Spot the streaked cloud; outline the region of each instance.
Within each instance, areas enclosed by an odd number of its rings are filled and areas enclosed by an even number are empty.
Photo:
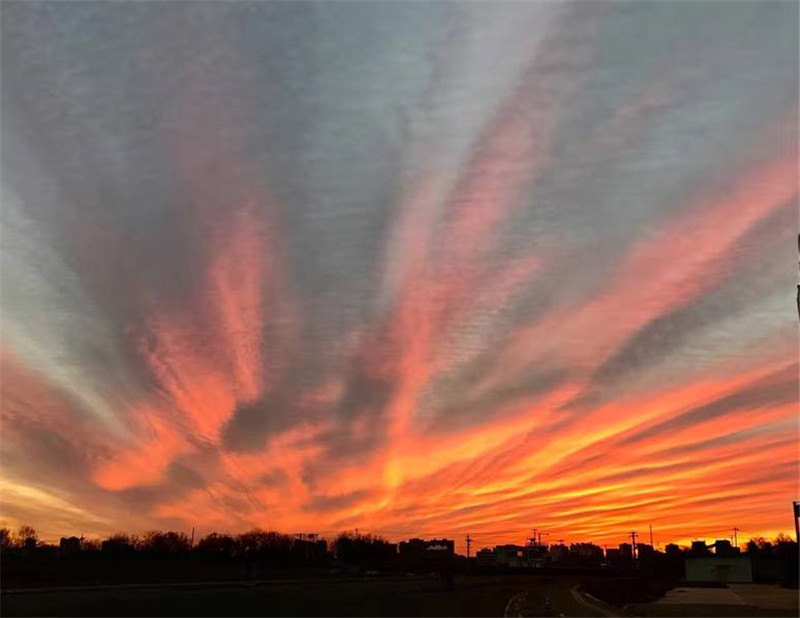
[[[10,2],[2,10],[3,211],[0,314],[2,338],[2,519],[33,524],[46,536],[166,527],[236,531],[255,526],[325,533],[356,527],[390,536],[469,533],[482,545],[524,537],[534,525],[554,538],[614,542],[652,523],[662,541],[721,535],[726,525],[752,535],[788,530],[798,468],[795,220],[798,195],[797,7],[789,3],[727,2],[703,3],[109,3]]]

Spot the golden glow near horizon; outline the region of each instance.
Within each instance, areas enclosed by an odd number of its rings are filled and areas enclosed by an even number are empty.
[[[797,6],[790,3],[612,3],[428,4],[266,3],[88,4],[36,2],[4,8],[2,294],[0,298],[0,520],[13,527],[30,523],[46,538],[155,529],[240,532],[253,527],[328,535],[357,528],[396,540],[412,536],[475,538],[474,548],[524,540],[536,526],[549,541],[621,543],[632,529],[647,543],[650,524],[657,544],[729,537],[737,526],[740,540],[792,531],[791,502],[798,497],[798,354],[796,305],[797,115]]]

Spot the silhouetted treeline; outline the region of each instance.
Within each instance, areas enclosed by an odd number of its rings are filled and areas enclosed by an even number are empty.
[[[15,535],[8,529],[0,529],[0,542],[4,587],[40,585],[62,582],[96,582],[274,578],[302,571],[314,575],[329,575],[339,573],[361,573],[371,570],[400,570],[411,566],[402,563],[397,551],[397,545],[377,536],[342,533],[330,542],[313,535],[290,535],[258,529],[235,535],[211,533],[194,542],[183,532],[150,531],[141,535],[118,533],[100,541],[73,537],[62,537],[58,546],[40,542],[34,529],[24,525]]]
[[[796,542],[784,534],[779,534],[772,542],[761,537],[748,541],[745,552],[750,555],[753,572],[754,581],[775,581],[787,586],[797,587],[800,576],[800,556],[798,552],[798,546]]]
[[[150,531],[141,535],[117,533],[102,540],[94,540],[75,537],[63,537],[58,546],[40,542],[35,530],[28,526],[23,526],[16,535],[6,528],[0,529],[0,547],[9,552],[23,552],[33,550],[44,552],[56,550],[63,555],[97,552],[114,557],[133,556],[152,556],[161,558],[191,554],[201,558],[216,559],[252,559],[284,565],[293,564],[323,563],[335,558],[346,564],[377,563],[397,553],[397,545],[377,536],[342,533],[330,544],[314,535],[291,535],[257,529],[236,535],[221,534],[213,532],[201,538],[195,544],[186,533],[170,531]]]
[[[92,540],[75,537],[63,537],[58,546],[41,543],[34,529],[24,525],[16,535],[6,528],[0,529],[0,544],[7,551],[22,553],[35,549],[40,552],[55,551],[64,556],[95,552],[117,558],[134,556],[166,558],[190,555],[203,559],[226,560],[251,560],[283,566],[301,564],[326,564],[333,561],[346,565],[360,565],[373,566],[388,563],[398,556],[398,545],[373,534],[340,533],[331,543],[312,534],[291,535],[257,529],[236,535],[211,533],[194,542],[183,532],[150,531],[140,535],[119,532],[101,540]]]
[[[397,545],[373,535],[361,535],[342,533],[334,540],[332,548],[334,554],[342,564],[352,566],[363,566],[369,568],[384,568],[397,558]]]

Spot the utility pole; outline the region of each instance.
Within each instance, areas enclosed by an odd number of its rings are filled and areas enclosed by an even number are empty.
[[[650,540],[650,544],[653,549],[655,549],[653,538],[652,524],[649,525]]]
[[[734,526],[733,531],[734,535],[734,546],[738,548],[738,534],[739,528]]]
[[[190,545],[190,549],[193,548],[194,543],[195,531],[195,527],[193,526],[192,528]]]
[[[637,547],[636,538],[639,534],[635,531],[631,531],[629,534],[630,537],[632,542],[632,550],[633,558],[636,559],[637,557]]]
[[[469,534],[470,533],[467,533],[466,537],[467,555],[468,562],[470,558],[470,551],[471,547],[472,539]]]
[[[799,524],[800,516],[800,502],[794,500],[793,505],[793,515],[795,527],[796,535],[796,540],[800,545],[800,522]]]

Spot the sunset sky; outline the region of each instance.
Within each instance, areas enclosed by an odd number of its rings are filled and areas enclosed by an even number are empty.
[[[4,2],[2,9],[2,151],[0,521],[11,528],[31,523],[44,539],[156,529],[239,532],[252,528],[328,534],[356,528],[392,539],[447,535],[461,552],[468,532],[477,547],[524,540],[534,526],[549,533],[543,540],[622,542],[633,529],[646,541],[652,523],[657,544],[703,538],[793,533],[791,501],[798,498],[797,208],[798,204],[798,6],[796,2],[670,2],[633,3]]]

